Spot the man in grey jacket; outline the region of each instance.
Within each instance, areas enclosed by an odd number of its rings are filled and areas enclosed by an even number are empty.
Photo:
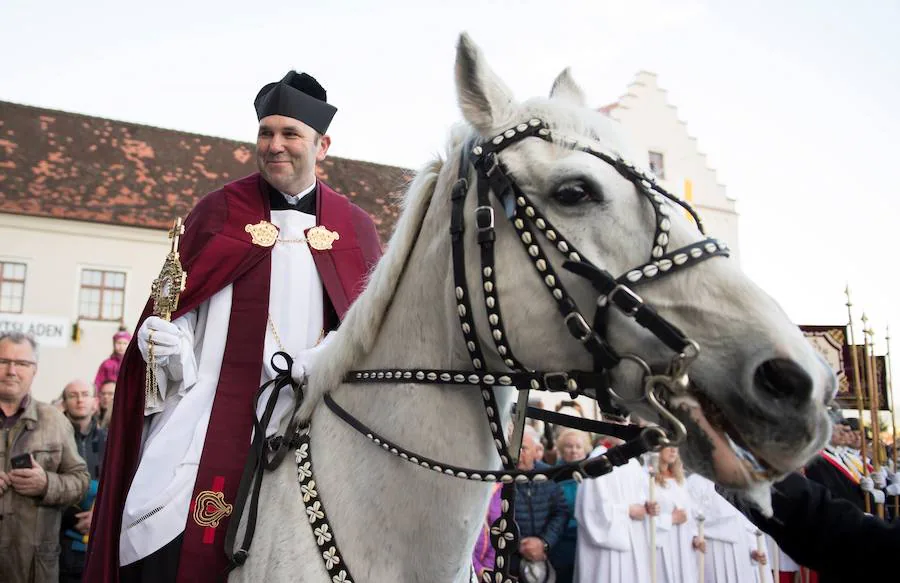
[[[60,523],[63,509],[80,501],[90,481],[84,460],[78,455],[72,424],[53,406],[33,400],[30,393],[38,364],[38,347],[34,340],[20,333],[2,333],[0,337],[0,581],[7,583],[54,583],[58,582],[59,539]]]

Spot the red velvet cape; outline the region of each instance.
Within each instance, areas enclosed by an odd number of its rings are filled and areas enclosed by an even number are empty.
[[[192,500],[203,490],[223,492],[225,502],[232,505],[249,448],[253,414],[253,400],[261,374],[271,266],[271,248],[253,245],[244,225],[271,220],[267,186],[259,174],[252,174],[202,198],[188,216],[178,250],[188,278],[173,319],[193,310],[230,283],[233,287],[232,311],[222,368]],[[145,365],[134,338],[126,351],[118,378],[113,415],[93,518],[83,580],[95,583],[118,583],[119,538],[124,501],[138,465],[144,418],[144,385]],[[340,320],[365,286],[365,277],[382,253],[378,236],[370,216],[320,181],[316,193],[317,223],[340,235],[329,251],[311,250],[324,289]],[[190,511],[185,530],[178,576],[180,582],[199,583],[219,581],[228,563],[224,553],[224,538],[229,518],[222,519],[217,528],[198,526]],[[135,329],[139,328],[152,309],[149,301]]]

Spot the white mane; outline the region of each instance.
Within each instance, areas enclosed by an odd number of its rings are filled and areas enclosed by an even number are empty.
[[[350,308],[333,340],[323,347],[320,362],[310,376],[307,394],[298,415],[303,420],[308,419],[323,395],[339,386],[347,372],[365,355],[371,351],[405,270],[409,256],[416,244],[424,218],[431,203],[438,177],[444,163],[440,157],[429,161],[418,173],[408,188],[402,203],[403,211],[383,256],[370,275],[365,289]]]

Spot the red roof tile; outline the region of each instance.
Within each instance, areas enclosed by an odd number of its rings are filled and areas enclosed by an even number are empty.
[[[0,101],[0,212],[160,229],[169,227],[174,217],[186,215],[199,197],[227,183],[256,171],[254,144]],[[317,169],[318,176],[368,212],[376,222],[383,241],[387,240],[399,213],[397,198],[412,177],[414,172],[401,168],[329,156]]]

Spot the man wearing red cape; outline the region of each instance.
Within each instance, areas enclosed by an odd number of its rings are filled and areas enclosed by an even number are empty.
[[[326,102],[326,92],[313,77],[292,71],[280,81],[263,86],[254,103],[259,121],[256,159],[260,171],[203,197],[188,216],[178,252],[188,279],[171,322],[151,315],[151,303],[144,309],[135,338],[125,354],[119,378],[109,441],[95,509],[84,579],[93,583],[171,581],[198,583],[221,581],[227,567],[224,538],[250,446],[256,388],[277,376],[270,359],[277,352],[286,352],[296,361],[292,375],[299,380],[314,363],[315,347],[324,332],[335,328],[363,287],[366,275],[382,253],[372,218],[316,178],[315,165],[325,159],[331,141],[326,131],[337,109]],[[282,391],[266,436],[274,434],[284,413],[291,411],[290,390]],[[157,388],[145,394],[145,369],[152,349]]]

